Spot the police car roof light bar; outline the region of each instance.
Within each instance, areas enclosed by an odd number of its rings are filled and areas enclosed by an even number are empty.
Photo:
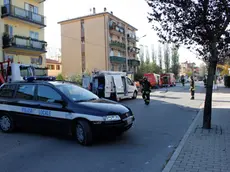
[[[56,77],[48,76],[32,76],[30,77],[23,77],[24,80],[28,82],[39,81],[37,80],[42,81],[55,81],[56,79]]]

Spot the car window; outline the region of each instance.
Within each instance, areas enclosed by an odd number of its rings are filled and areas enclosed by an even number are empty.
[[[127,81],[129,85],[133,85],[133,82],[128,78],[127,77]]]
[[[19,86],[16,93],[16,98],[27,100],[32,100],[34,99],[35,85],[22,85],[24,84],[20,85]]]
[[[60,94],[52,88],[48,86],[42,85],[38,85],[38,90],[37,97],[39,101],[54,103],[58,103],[63,100],[62,99],[62,98]]]
[[[97,96],[91,92],[85,89],[80,87],[73,84],[69,84],[65,83],[65,84],[56,85],[57,88],[62,92],[70,99],[77,102],[80,101],[87,101],[97,99],[99,99],[98,96]]]
[[[0,90],[0,97],[4,97],[9,98],[13,97],[14,91],[16,89],[16,85],[3,85]]]

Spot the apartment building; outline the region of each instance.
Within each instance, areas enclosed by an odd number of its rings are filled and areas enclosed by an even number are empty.
[[[26,64],[33,64],[38,66],[45,67],[46,66],[45,61],[46,45],[48,44],[44,41],[44,29],[46,26],[44,14],[44,0],[0,0],[1,11],[0,26],[0,35],[3,41],[0,41],[0,62],[10,59],[12,62]]]
[[[63,74],[68,76],[76,74],[80,74],[86,72],[91,72],[97,70],[125,71],[129,72],[134,73],[140,64],[139,60],[137,60],[137,54],[140,52],[136,45],[137,40],[136,35],[137,29],[126,22],[122,20],[117,17],[111,12],[107,12],[105,7],[104,12],[100,13],[96,13],[95,7],[93,9],[93,13],[89,15],[59,22],[61,29],[61,37],[62,61],[62,68]]]
[[[186,75],[191,74],[189,75],[194,74],[192,75],[196,77],[197,75],[198,77],[199,71],[199,67],[197,67],[195,63],[191,63],[187,61],[182,63],[181,62],[180,75]]]

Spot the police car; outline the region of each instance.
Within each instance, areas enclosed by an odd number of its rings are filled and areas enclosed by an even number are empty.
[[[11,132],[18,127],[34,127],[40,129],[70,133],[74,136],[79,143],[83,145],[88,145],[92,144],[95,135],[107,132],[110,133],[121,134],[131,128],[133,124],[134,118],[133,114],[130,108],[112,101],[98,98],[97,96],[89,91],[74,84],[63,81],[56,81],[55,78],[45,77],[29,77],[24,81],[12,82],[3,84],[0,88],[0,129],[4,132]]]

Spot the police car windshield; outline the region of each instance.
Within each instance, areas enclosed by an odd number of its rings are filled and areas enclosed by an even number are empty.
[[[64,93],[67,97],[76,102],[88,101],[93,100],[99,99],[100,98],[91,92],[87,90],[76,85],[67,83],[64,83],[59,85],[55,85],[60,91]]]

